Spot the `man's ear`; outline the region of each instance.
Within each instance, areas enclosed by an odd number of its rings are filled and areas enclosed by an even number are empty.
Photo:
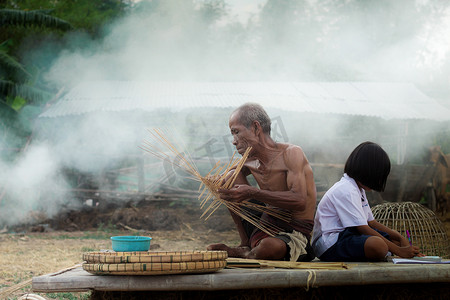
[[[260,124],[259,121],[255,121],[257,120],[253,121],[252,128],[253,129],[255,134],[258,135],[261,131],[262,133],[262,129]]]

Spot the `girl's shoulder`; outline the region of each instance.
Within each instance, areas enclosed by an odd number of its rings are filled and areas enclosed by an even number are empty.
[[[337,182],[327,191],[328,197],[333,198],[347,198],[359,197],[360,193],[358,187],[349,180],[346,178],[342,177],[340,181]]]

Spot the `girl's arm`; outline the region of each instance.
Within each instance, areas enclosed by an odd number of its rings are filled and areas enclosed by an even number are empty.
[[[407,246],[400,246],[388,240],[371,227],[374,221],[368,221],[369,225],[365,225],[357,226],[356,227],[359,233],[366,235],[381,237],[388,247],[389,251],[394,254],[404,258],[410,258],[419,255],[421,255],[418,247],[407,244]],[[393,232],[390,228],[389,231]]]
[[[396,244],[403,247],[409,246],[409,240],[403,236],[397,231],[390,228],[382,224],[375,220],[371,220],[373,221],[368,222],[370,227],[387,233],[388,234],[389,234],[390,239],[397,243]]]

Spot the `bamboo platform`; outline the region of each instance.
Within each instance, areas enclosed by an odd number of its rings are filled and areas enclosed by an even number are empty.
[[[397,265],[390,262],[383,262],[379,263],[346,263],[349,269],[292,269],[270,268],[226,268],[214,273],[198,274],[159,275],[150,276],[94,275],[85,271],[80,267],[32,278],[32,291],[45,293],[56,292],[109,291],[153,291],[157,292],[172,291],[209,291],[232,290],[305,288],[305,289],[321,287],[344,286],[354,286],[395,284],[444,283],[446,287],[450,281],[450,264],[407,264]]]

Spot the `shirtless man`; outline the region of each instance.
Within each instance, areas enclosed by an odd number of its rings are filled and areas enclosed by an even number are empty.
[[[316,203],[316,191],[312,169],[305,155],[300,147],[291,144],[277,143],[270,137],[271,123],[269,116],[259,104],[247,103],[235,110],[230,116],[229,125],[233,138],[233,142],[239,154],[243,155],[248,147],[252,147],[250,154],[239,174],[232,189],[219,189],[220,196],[223,200],[237,202],[248,200],[263,202],[266,206],[278,208],[291,213],[291,221],[287,223],[263,213],[261,217],[283,229],[274,238],[256,228],[236,214],[230,212],[239,232],[241,243],[238,247],[229,247],[223,244],[215,244],[208,246],[207,250],[227,250],[229,257],[299,261],[311,261],[314,257],[309,241],[312,229]],[[246,178],[250,173],[254,177],[259,187],[250,186]]]

